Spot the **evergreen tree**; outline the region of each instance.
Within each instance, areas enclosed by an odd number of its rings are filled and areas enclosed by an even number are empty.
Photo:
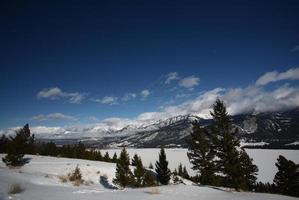
[[[7,151],[7,155],[2,159],[4,163],[9,166],[20,166],[24,164],[25,164],[23,158],[24,154],[27,153],[32,153],[34,148],[33,143],[34,145],[34,135],[31,135],[30,131],[29,126],[27,123],[24,127],[16,131],[16,133],[15,137],[10,137],[8,144]]]
[[[135,154],[132,159],[132,163],[131,164],[132,166],[136,166],[139,159],[138,155],[136,154]]]
[[[240,161],[242,172],[242,178],[241,188],[245,190],[249,190],[253,189],[254,184],[255,185],[257,178],[256,176],[258,171],[258,167],[255,165],[254,165],[252,161],[253,161],[246,152],[245,150],[242,150],[240,154]]]
[[[80,142],[76,145],[74,145],[74,158],[77,158],[84,159],[86,154],[86,150],[85,145],[81,142]]]
[[[113,162],[116,163],[118,159],[117,156],[116,152],[115,152],[112,159]]]
[[[143,183],[144,181],[145,169],[142,163],[142,162],[141,158],[137,156],[137,158],[135,158],[136,166],[135,170],[134,168],[135,183],[135,187],[140,187],[145,184]]]
[[[101,152],[102,151],[97,151],[93,152],[95,153],[95,160],[100,161],[104,160],[103,159]]]
[[[193,170],[197,171],[199,176],[199,180],[201,184],[213,184],[213,180],[215,175],[215,167],[213,159],[214,159],[215,155],[215,153],[213,149],[213,144],[211,138],[208,137],[207,132],[198,125],[199,124],[194,123],[193,126],[193,131],[191,134],[191,138],[189,142],[189,146],[187,154],[191,164],[193,165],[192,168]]]
[[[108,151],[107,151],[104,156],[103,160],[106,162],[110,162],[110,157]]]
[[[241,176],[243,176],[240,163],[240,155],[238,149],[240,146],[239,140],[236,136],[237,131],[233,131],[231,119],[227,112],[224,103],[220,100],[218,98],[213,106],[213,110],[211,114],[213,118],[212,133],[214,137],[214,141],[217,159],[216,164],[217,169],[220,173],[224,175],[224,186],[228,187],[232,187],[238,190],[240,186],[240,182],[243,181]]]
[[[166,160],[166,156],[164,148],[161,148],[159,156],[159,161],[156,162],[156,168],[155,170],[157,174],[157,179],[161,184],[166,185],[169,183],[171,173],[169,169],[168,168],[168,161]]]
[[[190,177],[186,168],[186,166],[184,166],[182,174],[182,177],[186,179],[189,179]]]
[[[277,188],[279,193],[286,194],[286,195],[299,196],[299,166],[294,163],[293,161],[289,160],[288,160],[284,157],[280,155],[278,159],[277,158],[277,163],[275,164],[278,169],[278,171],[275,176],[274,181],[273,181]]]
[[[7,151],[7,146],[9,141],[7,137],[3,134],[0,139],[0,153],[6,153]]]
[[[128,154],[125,148],[123,148],[120,154],[116,167],[116,170],[115,179],[112,181],[116,184],[120,185],[121,187],[132,186],[133,180],[133,176],[131,171],[129,167],[130,161],[129,155]]]
[[[175,168],[173,173],[175,176],[179,175],[177,169]]]
[[[178,175],[181,176],[182,176],[183,172],[183,167],[181,162],[178,167]]]

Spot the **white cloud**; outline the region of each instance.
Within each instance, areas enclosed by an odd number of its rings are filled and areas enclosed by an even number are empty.
[[[200,79],[198,77],[194,76],[188,76],[190,77],[186,77],[180,80],[179,85],[179,86],[189,89],[193,90],[192,89],[199,84]]]
[[[45,98],[52,100],[58,99],[64,96],[63,92],[58,87],[54,87],[52,88],[48,88],[44,89],[37,94],[37,97],[38,99]]]
[[[263,75],[256,81],[256,85],[261,85],[259,86],[265,85],[269,84],[267,83],[275,82],[283,80],[294,80],[299,79],[299,68],[292,68],[284,72],[282,72],[280,73],[276,71],[268,72]]]
[[[166,75],[166,77],[165,84],[169,84],[173,81],[178,80],[180,79],[177,72],[172,72]]]
[[[50,113],[52,114],[44,115],[43,114],[31,117],[31,120],[41,121],[45,121],[62,120],[69,120],[73,121],[78,119],[77,118],[69,115],[67,115],[60,113]]]
[[[118,97],[110,96],[106,96],[101,99],[96,99],[93,101],[103,104],[113,105],[117,104]]]
[[[147,98],[150,94],[150,91],[147,89],[146,89],[142,91],[141,92],[140,94],[143,100]]]
[[[53,88],[46,88],[37,93],[37,98],[39,99],[43,99],[56,100],[64,98],[69,99],[67,100],[71,103],[78,104],[80,103],[85,99],[86,95],[85,93],[74,92],[74,93],[63,92],[60,88],[56,87],[51,87]]]
[[[125,101],[129,101],[136,98],[138,96],[134,93],[127,93],[123,96],[122,100]]]

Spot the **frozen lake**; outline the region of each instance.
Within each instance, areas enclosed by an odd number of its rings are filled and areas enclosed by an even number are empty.
[[[280,150],[258,149],[246,149],[246,151],[249,155],[253,159],[255,164],[259,167],[258,177],[258,181],[267,182],[272,182],[276,172],[278,171],[275,165],[277,159],[280,154],[298,164],[299,162],[299,150]],[[186,166],[187,169],[190,174],[194,174],[194,172],[191,168],[191,165],[188,159],[187,154],[187,149],[165,149],[168,161],[169,161],[169,167],[172,171],[175,167],[176,169],[180,162],[181,163]],[[144,165],[148,167],[151,162],[154,166],[157,159],[160,149],[154,148],[148,148],[146,149],[127,149],[128,152],[131,158],[132,158],[136,152],[142,159]],[[115,151],[119,155],[121,149],[109,149],[105,150],[101,150],[102,154],[108,151],[111,158]]]

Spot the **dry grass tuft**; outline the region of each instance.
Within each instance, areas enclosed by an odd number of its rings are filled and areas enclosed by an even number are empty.
[[[83,182],[83,180],[78,179],[73,181],[72,180],[73,186],[80,186]]]
[[[63,183],[66,183],[68,180],[69,179],[65,176],[58,176],[59,180]]]
[[[149,194],[153,195],[157,195],[162,193],[161,192],[159,187],[152,187],[149,192]]]
[[[25,190],[21,187],[21,185],[17,183],[13,183],[15,184],[11,184],[8,191],[8,194],[15,194],[20,193]]]

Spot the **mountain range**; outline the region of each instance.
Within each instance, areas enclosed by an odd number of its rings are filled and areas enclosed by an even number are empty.
[[[80,141],[91,147],[102,147],[110,148],[122,146],[137,147],[157,147],[162,146],[169,147],[186,147],[187,145],[186,141],[190,135],[193,123],[198,123],[202,126],[208,126],[212,123],[212,119],[204,119],[194,115],[180,115],[163,120],[159,120],[153,123],[136,125],[137,124],[132,124],[116,129],[96,125],[83,127],[55,128],[50,132],[40,127],[35,127],[32,132],[36,134],[36,138],[42,141],[53,141],[58,144],[72,144]],[[281,112],[271,112],[255,114],[245,114],[233,116],[232,117],[233,126],[238,129],[238,135],[243,143],[270,143],[294,144],[299,140],[299,108]]]

